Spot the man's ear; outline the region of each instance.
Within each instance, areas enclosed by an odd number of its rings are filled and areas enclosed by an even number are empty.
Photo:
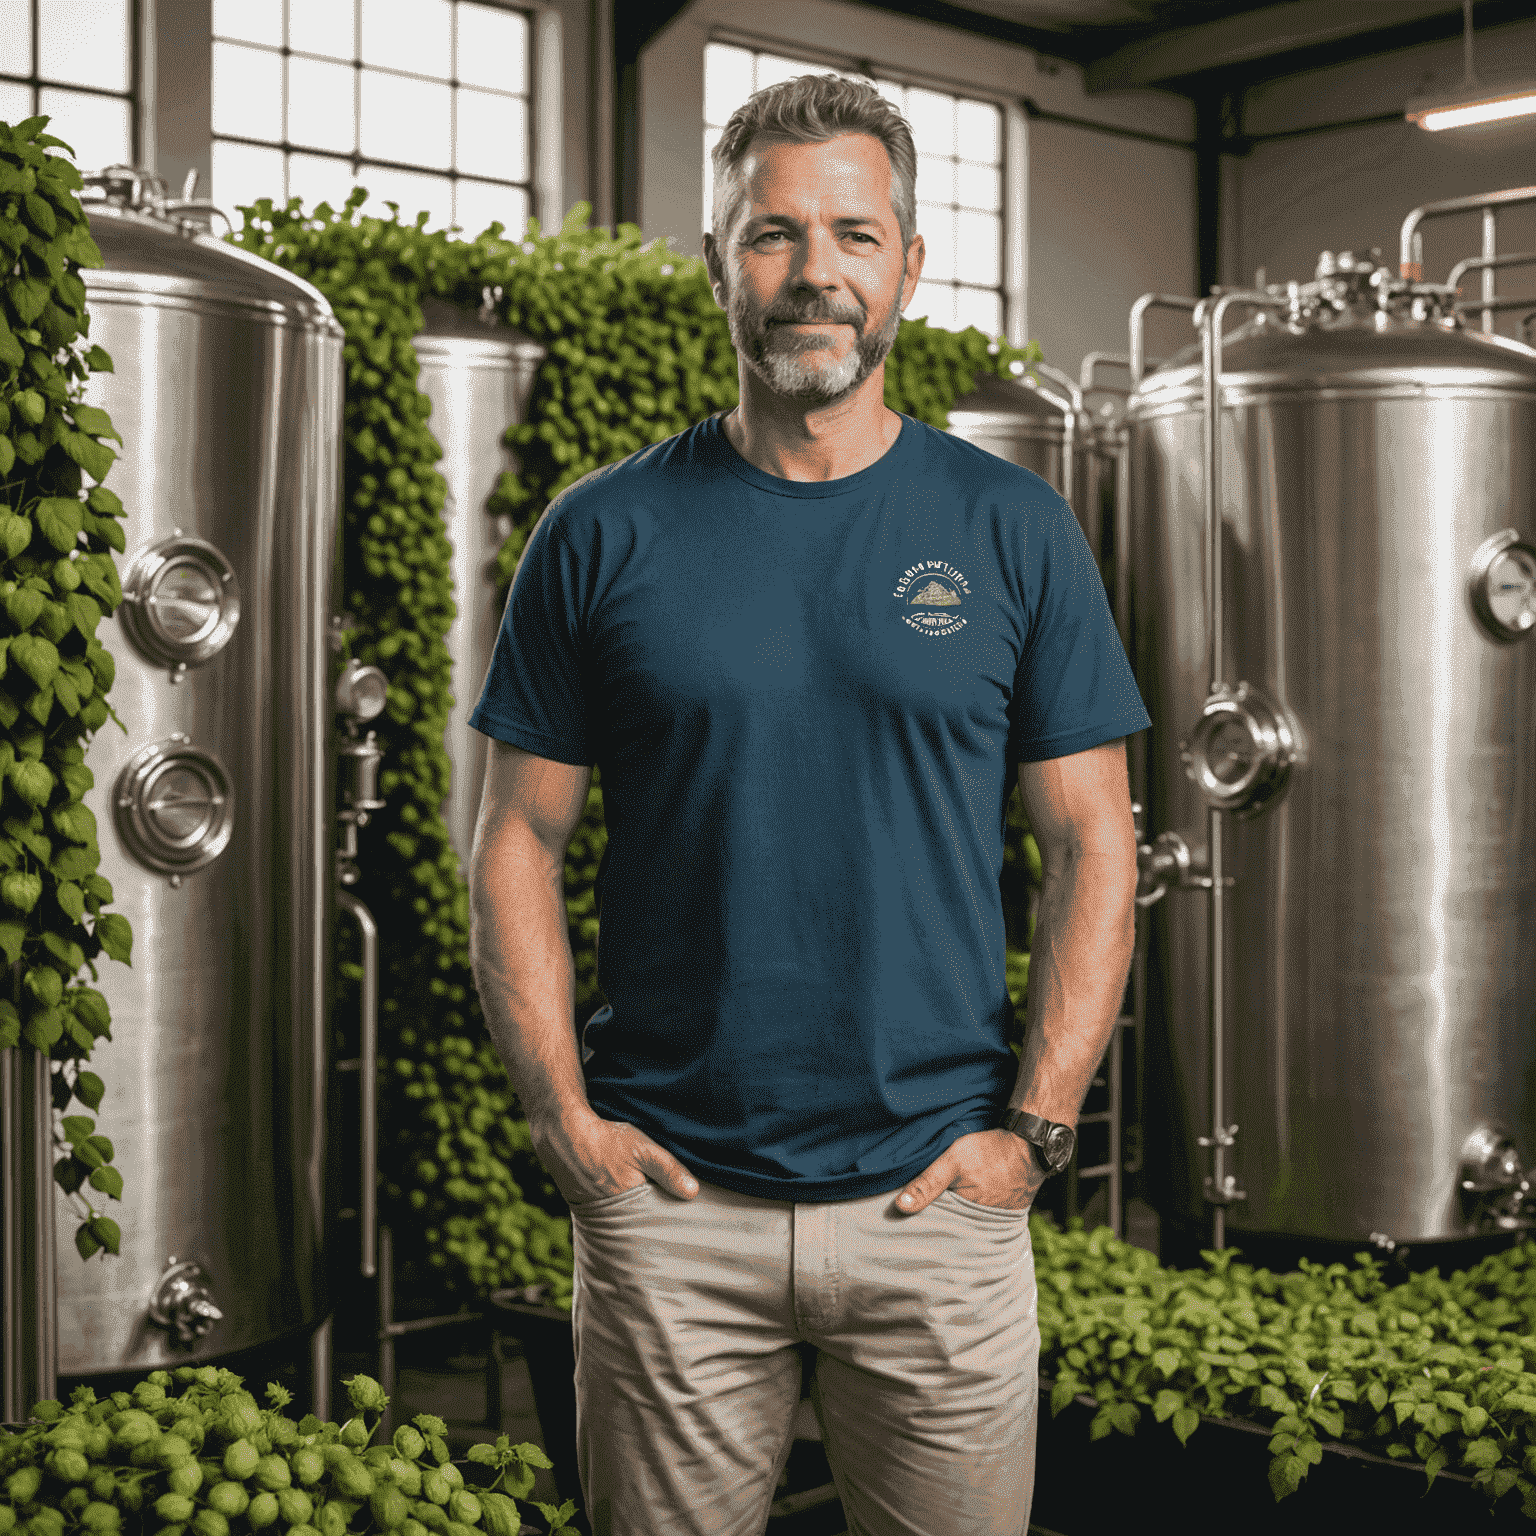
[[[925,254],[925,245],[921,234],[916,234],[908,248],[906,278],[903,284],[899,307],[903,312],[913,297],[923,269]]]
[[[718,307],[725,311],[727,305],[724,296],[725,284],[721,254],[712,232],[705,232],[702,238],[702,253],[705,261],[712,293]]]

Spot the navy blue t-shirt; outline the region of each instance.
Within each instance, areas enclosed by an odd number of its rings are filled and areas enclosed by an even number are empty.
[[[816,1201],[863,1197],[900,1187],[960,1136],[995,1124],[1014,1083],[1000,886],[1005,808],[1019,763],[1074,754],[1149,726],[1086,541],[1066,504],[1039,476],[905,416],[895,445],[870,468],[838,480],[796,483],[761,472],[735,453],[716,418],[585,478],[551,504],[524,551],[472,725],[486,734],[557,762],[599,766],[609,840],[600,880],[599,982],[609,1002],[584,1027],[582,1052],[589,1103],[603,1117],[636,1123],[703,1180],[764,1198]]]

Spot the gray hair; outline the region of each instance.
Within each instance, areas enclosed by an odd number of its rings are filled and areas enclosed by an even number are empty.
[[[820,143],[845,134],[868,134],[885,147],[892,169],[891,198],[905,251],[916,234],[915,194],[916,156],[911,131],[904,117],[870,83],[829,74],[805,75],[757,91],[732,114],[711,154],[714,171],[712,229],[719,241],[733,224],[745,195],[737,175],[756,137],[799,143]]]

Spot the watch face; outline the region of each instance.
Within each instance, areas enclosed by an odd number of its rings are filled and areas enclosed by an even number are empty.
[[[1075,1146],[1075,1134],[1070,1127],[1063,1125],[1054,1125],[1048,1133],[1043,1151],[1047,1162],[1053,1172],[1060,1172],[1070,1162]]]

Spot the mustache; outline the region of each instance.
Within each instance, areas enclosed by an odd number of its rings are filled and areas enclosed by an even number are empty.
[[[778,305],[763,314],[762,323],[765,327],[777,323],[834,323],[851,325],[861,333],[867,320],[867,312],[861,307],[846,307],[824,302],[792,306]]]

